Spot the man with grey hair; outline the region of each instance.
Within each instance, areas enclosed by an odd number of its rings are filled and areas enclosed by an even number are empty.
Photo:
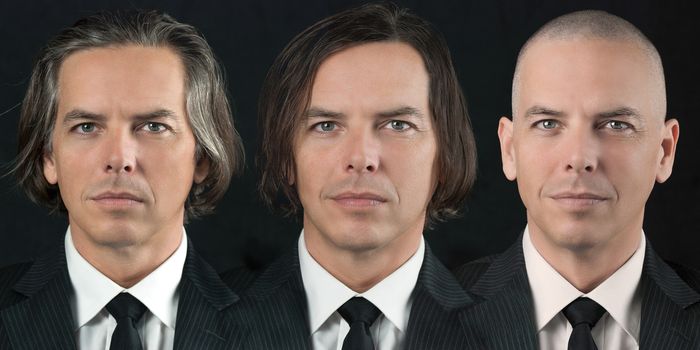
[[[520,195],[527,211],[527,225],[521,238],[504,253],[468,264],[457,270],[458,278],[478,302],[467,315],[467,329],[472,333],[478,348],[499,349],[694,349],[700,348],[700,273],[665,263],[652,249],[642,229],[645,204],[655,183],[666,181],[671,174],[679,132],[679,121],[666,118],[666,101],[663,70],[659,54],[649,40],[628,21],[601,11],[579,11],[559,17],[546,24],[528,40],[519,54],[513,82],[512,119],[502,117],[498,127],[504,173],[509,180],[517,180]]]
[[[230,323],[229,312],[238,297],[194,250],[182,226],[186,220],[210,212],[227,189],[231,176],[242,167],[242,144],[233,126],[221,71],[208,44],[194,28],[157,11],[101,12],[80,20],[47,43],[35,63],[19,121],[19,153],[14,171],[29,198],[54,210],[67,212],[69,226],[63,241],[53,252],[32,262],[0,269],[0,349],[225,349],[238,347],[242,331]]]

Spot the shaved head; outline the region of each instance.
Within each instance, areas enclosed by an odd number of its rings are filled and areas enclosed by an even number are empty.
[[[651,77],[655,88],[655,103],[654,114],[658,114],[661,118],[665,118],[666,110],[666,102],[665,81],[662,62],[657,50],[651,42],[642,32],[629,22],[621,18],[603,11],[593,10],[585,10],[567,14],[556,18],[547,23],[528,39],[521,49],[518,56],[512,86],[512,106],[514,118],[524,112],[519,110],[517,103],[521,87],[521,74],[528,52],[545,42],[560,41],[568,42],[577,41],[605,41],[635,46],[649,63],[648,73]]]

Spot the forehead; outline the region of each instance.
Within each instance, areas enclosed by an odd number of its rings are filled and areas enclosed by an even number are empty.
[[[535,103],[554,108],[579,107],[584,109],[617,108],[623,105],[640,110],[646,115],[659,113],[658,110],[666,96],[663,87],[663,78],[659,76],[650,55],[635,42],[584,38],[569,38],[565,39],[541,39],[534,43],[523,56],[521,63],[516,108],[520,114]]]
[[[131,113],[144,112],[140,109],[151,109],[159,107],[184,108],[184,70],[180,59],[171,49],[160,47],[145,47],[132,45],[82,50],[71,54],[62,62],[58,76],[59,94],[58,98],[59,114],[67,109],[80,108],[91,112],[109,114],[116,111]]]
[[[358,45],[343,50],[327,58],[318,68],[311,91],[311,105],[322,103],[323,107],[341,110],[358,109],[380,109],[408,104],[416,105],[417,108],[426,108],[428,102],[429,80],[422,57],[414,48],[407,44],[399,42],[378,42]]]

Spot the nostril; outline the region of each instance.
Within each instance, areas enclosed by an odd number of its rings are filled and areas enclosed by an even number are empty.
[[[124,167],[124,171],[129,172],[133,171],[132,170],[132,167],[128,165]]]

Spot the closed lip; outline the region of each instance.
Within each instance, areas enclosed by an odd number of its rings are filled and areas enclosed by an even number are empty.
[[[347,200],[361,200],[381,202],[387,202],[387,199],[380,195],[370,192],[344,192],[337,195],[331,196],[331,199],[338,201]]]
[[[556,199],[584,200],[589,200],[600,201],[607,200],[609,197],[597,194],[588,192],[561,192],[563,193],[558,193],[551,196],[551,198]]]
[[[143,202],[144,200],[138,196],[134,194],[127,192],[108,192],[103,192],[91,198],[96,201],[105,200],[129,200],[139,202]]]

